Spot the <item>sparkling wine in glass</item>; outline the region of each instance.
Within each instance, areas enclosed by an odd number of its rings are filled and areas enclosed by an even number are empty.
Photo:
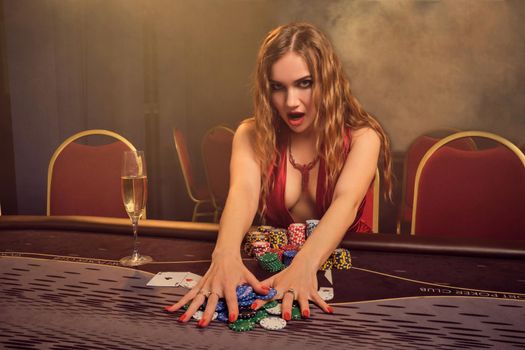
[[[122,165],[121,182],[121,190],[124,206],[131,220],[134,238],[133,250],[132,255],[120,259],[120,263],[125,266],[136,266],[145,264],[154,260],[149,256],[140,255],[138,251],[138,225],[140,218],[144,215],[147,198],[147,175],[145,158],[143,151],[125,151]]]

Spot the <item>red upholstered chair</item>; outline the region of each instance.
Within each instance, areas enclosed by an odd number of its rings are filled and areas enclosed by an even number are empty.
[[[414,203],[411,234],[430,235],[497,238],[502,239],[523,239],[525,233],[525,155],[509,141],[491,133],[470,131],[458,133],[445,138],[432,146],[424,156],[417,170],[415,182]],[[451,141],[467,137],[478,137],[497,141],[497,147],[470,151],[446,147]]]
[[[213,218],[215,213],[210,193],[207,184],[199,182],[195,177],[192,164],[189,155],[185,136],[180,129],[174,128],[173,131],[173,137],[186,188],[188,196],[194,203],[194,207],[192,217],[192,221],[197,221],[200,217],[206,217]]]
[[[455,129],[440,129],[434,131],[428,132],[416,138],[410,145],[407,150],[405,157],[403,173],[402,188],[400,209],[397,224],[397,233],[408,233],[412,218],[412,214],[415,174],[418,166],[424,154],[436,143],[443,138],[459,131]],[[463,138],[447,144],[447,147],[454,147],[459,149],[472,150],[476,149],[476,143],[470,138]]]
[[[379,233],[379,204],[380,182],[380,177],[379,172],[376,168],[376,172],[374,180],[371,185],[366,194],[366,201],[364,209],[362,218],[365,223],[370,227],[374,233]]]
[[[47,215],[79,215],[128,218],[122,201],[120,180],[123,152],[129,150],[135,150],[134,146],[125,138],[113,132],[105,130],[88,130],[76,134],[65,140],[54,153],[50,161],[48,171],[47,204]],[[110,143],[93,146],[79,143],[80,139],[85,140],[96,135],[101,135],[105,139],[109,139]]]
[[[229,168],[232,151],[232,147],[234,131],[224,126],[216,126],[208,131],[203,137],[201,147],[207,181],[211,195],[215,210],[214,215],[214,221],[217,222],[225,204],[229,188],[230,173]]]

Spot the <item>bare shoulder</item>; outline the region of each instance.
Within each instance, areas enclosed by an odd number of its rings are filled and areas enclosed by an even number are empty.
[[[353,130],[352,131],[352,146],[360,145],[369,146],[380,145],[380,140],[379,136],[375,130],[370,127],[365,127]]]
[[[255,122],[253,118],[249,118],[242,121],[238,127],[235,133],[235,137],[238,138],[242,138],[249,137],[247,138],[255,137]]]
[[[256,138],[255,127],[255,122],[252,117],[251,119],[247,119],[241,122],[236,131],[234,136],[233,145],[234,150],[239,149],[254,149],[255,147],[254,143]]]

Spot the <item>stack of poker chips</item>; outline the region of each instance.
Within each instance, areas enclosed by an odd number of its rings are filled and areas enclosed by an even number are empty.
[[[265,270],[272,273],[275,273],[282,270],[285,266],[283,264],[279,259],[278,254],[272,252],[268,252],[258,257],[257,258],[260,266]]]
[[[285,252],[284,250],[282,261],[283,265],[288,266],[290,265],[293,259],[297,253],[297,250],[286,250]]]
[[[257,257],[264,255],[267,251],[268,252],[270,245],[270,243],[265,241],[257,241],[252,243],[251,242],[252,250],[252,254]]]
[[[305,243],[306,235],[306,225],[301,223],[293,223],[289,225],[288,230],[288,243],[297,246],[301,246]]]
[[[274,298],[277,292],[272,287],[267,295],[261,295],[254,292],[251,286],[245,284],[237,286],[236,291],[239,308],[239,312],[238,319],[234,322],[228,325],[230,329],[239,332],[249,331],[254,329],[258,323],[263,328],[269,330],[279,330],[284,328],[287,324],[286,320],[281,318],[281,304],[277,301],[271,301],[258,310],[253,310],[250,307],[256,299],[267,300]],[[217,304],[216,310],[212,319],[227,323],[229,314],[225,300],[222,297]],[[291,320],[301,320],[301,314],[297,305],[293,305],[291,315]],[[205,302],[193,316],[194,319],[199,320],[202,318],[203,312],[206,306]],[[189,303],[183,308],[188,309]]]
[[[271,248],[275,248],[279,249],[283,246],[287,244],[288,244],[287,232],[285,229],[279,228],[273,228],[268,234],[268,240],[270,244]]]
[[[294,223],[289,226],[288,230],[269,226],[259,226],[257,230],[251,231],[246,234],[244,249],[248,255],[256,257],[259,263],[264,270],[275,273],[290,265],[293,259],[305,241],[316,227],[320,220],[306,220],[306,225],[301,223]],[[347,269],[351,268],[351,256],[348,250],[339,248],[335,250],[329,258],[321,265],[320,270],[339,269]]]
[[[349,250],[341,248],[337,248],[332,254],[333,266],[333,268],[338,269],[350,269],[352,265],[351,258],[351,256]]]
[[[326,270],[334,268],[335,269],[350,269],[352,265],[351,259],[351,255],[349,250],[341,248],[337,248],[330,256],[320,268],[320,270]]]
[[[279,261],[282,262],[284,250],[282,249],[275,248],[271,248],[266,252],[273,253],[277,254],[278,258]]]
[[[253,255],[253,247],[254,249],[253,243],[258,242],[268,242],[268,236],[266,232],[264,231],[259,230],[255,230],[247,233],[245,237],[245,241],[244,248],[245,253],[249,255]]]
[[[306,238],[307,240],[313,231],[317,226],[319,222],[319,220],[313,219],[309,219],[311,220],[306,220]]]

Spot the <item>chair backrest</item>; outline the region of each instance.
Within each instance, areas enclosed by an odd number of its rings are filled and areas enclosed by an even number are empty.
[[[76,134],[65,140],[55,151],[50,161],[48,171],[47,204],[47,215],[79,215],[113,217],[128,217],[122,202],[120,181],[123,152],[129,150],[135,150],[134,146],[125,138],[111,131],[105,130],[88,130]],[[74,141],[95,135],[102,135],[111,139],[111,143],[93,146],[81,144]]]
[[[207,181],[214,204],[219,209],[223,208],[228,193],[230,174],[229,168],[232,151],[232,147],[234,131],[224,126],[216,126],[208,131],[203,137],[201,147]]]
[[[431,235],[498,238],[503,239],[523,239],[525,232],[525,157],[521,151],[509,141],[497,135],[484,132],[471,131],[458,133],[445,138],[430,148],[424,156],[416,172],[412,226],[411,233],[419,235]],[[480,137],[494,140],[500,144],[496,147],[475,151],[462,150],[445,146],[452,141],[467,137]]]
[[[455,129],[441,129],[428,132],[416,138],[410,145],[407,150],[404,163],[401,200],[399,218],[399,222],[410,222],[412,215],[413,200],[415,177],[417,168],[424,154],[436,143],[443,138],[459,131]],[[460,149],[471,150],[476,149],[476,144],[471,138],[463,138],[450,143],[447,147],[452,147]]]
[[[365,205],[363,212],[362,218],[365,223],[371,228],[374,233],[379,233],[379,204],[380,182],[380,178],[379,171],[380,170],[376,169],[376,173],[374,179],[365,196],[366,200]]]
[[[189,154],[187,146],[187,142],[185,137],[181,130],[177,128],[173,128],[173,136],[175,145],[185,184],[189,197],[195,202],[201,200],[210,199],[210,195],[205,187],[200,185],[196,179],[194,174],[193,167]]]

